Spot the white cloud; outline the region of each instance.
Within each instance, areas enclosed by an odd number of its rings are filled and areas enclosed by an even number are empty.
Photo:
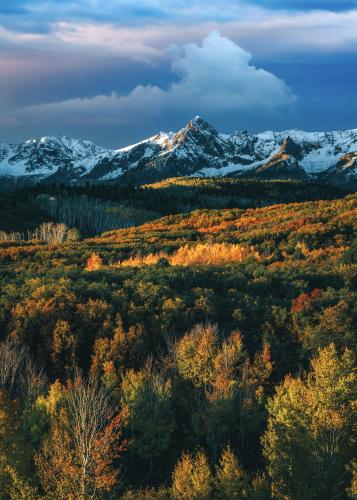
[[[301,54],[314,52],[316,54],[327,52],[357,52],[357,10],[339,13],[322,11],[316,11],[304,13],[276,13],[258,21],[250,20],[239,22],[226,23],[224,33],[246,45],[256,54],[271,56],[273,54]]]
[[[188,114],[200,114],[208,116],[212,113],[223,112],[274,112],[281,107],[289,107],[296,98],[284,82],[271,73],[250,65],[251,55],[233,42],[214,31],[204,38],[200,45],[190,44],[180,47],[171,47],[168,52],[172,58],[172,69],[180,78],[166,89],[155,86],[138,86],[127,95],[119,95],[115,92],[109,95],[99,95],[93,98],[81,98],[64,101],[25,107],[3,114],[0,123],[8,127],[22,126],[27,123],[36,126],[57,123],[62,125],[85,124],[140,124],[169,113],[178,113],[184,111]]]
[[[52,23],[48,32],[32,33],[17,31],[16,26],[6,29],[0,25],[0,48],[10,46],[20,50],[36,50],[56,53],[69,51],[78,53],[78,58],[83,50],[97,57],[115,56],[152,63],[163,58],[165,47],[173,43],[183,43],[188,40],[198,42],[211,31],[217,29],[224,35],[247,48],[256,55],[293,54],[314,51],[318,52],[333,51],[357,51],[357,9],[343,12],[321,11],[298,12],[276,11],[250,6],[243,7],[241,3],[233,4],[226,0],[222,0],[224,4],[218,8],[211,2],[203,8],[198,2],[181,2],[176,9],[185,13],[191,22],[180,22],[179,17],[175,20],[169,16],[165,19],[142,18],[146,21],[138,24],[125,23],[125,19],[101,20],[94,21],[84,17],[80,20],[62,17]],[[220,11],[228,14],[220,17]]]
[[[150,36],[151,30],[148,28],[142,32],[136,29],[127,27],[117,27],[112,24],[100,24],[60,22],[54,26],[54,29],[52,34],[53,42],[58,41],[63,44],[68,48],[75,48],[88,51],[97,55],[115,55],[137,61],[149,63],[163,57],[163,52],[150,44]]]

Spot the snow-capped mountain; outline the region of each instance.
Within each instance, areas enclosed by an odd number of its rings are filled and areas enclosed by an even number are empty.
[[[73,139],[66,137],[43,137],[40,139],[35,139],[29,140],[21,144],[12,145],[0,144],[0,176],[10,176],[21,177],[25,176],[34,177],[41,179],[47,178],[61,171],[65,171],[71,172],[73,177],[79,176],[86,172],[91,162],[98,163],[104,155],[109,154],[106,150],[88,141]]]
[[[357,185],[357,129],[338,132],[305,132],[297,130],[251,134],[245,131],[237,131],[230,135],[219,133],[203,119],[197,116],[178,132],[161,133],[136,144],[116,150],[110,150],[99,147],[90,142],[62,137],[47,137],[27,141],[23,144],[13,145],[0,144],[0,178],[31,179],[36,182],[45,181],[52,181],[77,183],[83,181],[112,181],[124,183],[145,183],[175,176],[232,176],[274,178],[315,179],[338,184]]]

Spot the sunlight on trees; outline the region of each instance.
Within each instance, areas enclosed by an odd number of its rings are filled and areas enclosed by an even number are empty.
[[[113,462],[119,457],[125,449],[125,444],[121,438],[121,416],[115,410],[105,389],[100,386],[97,381],[91,378],[84,380],[81,375],[77,374],[74,380],[61,388],[62,395],[50,414],[51,425],[49,435],[45,438],[42,448],[36,456],[36,460],[43,488],[48,494],[63,497],[86,499],[96,497],[102,492],[110,492],[118,482],[120,470],[113,467]]]
[[[346,468],[353,457],[354,448],[353,439],[353,427],[355,415],[356,377],[353,369],[354,361],[351,351],[345,350],[340,356],[336,351],[333,344],[321,350],[311,363],[311,370],[307,376],[302,379],[288,376],[276,390],[275,396],[269,400],[268,407],[269,414],[268,429],[263,438],[263,453],[268,462],[268,471],[272,479],[274,494],[281,498],[287,496],[297,500],[301,498],[340,498],[344,484],[346,484]]]
[[[213,477],[208,462],[207,458],[203,451],[200,451],[194,456],[184,453],[181,459],[177,464],[173,473],[172,480],[172,493],[174,498],[186,500],[193,499],[206,499],[210,498],[213,488]]]

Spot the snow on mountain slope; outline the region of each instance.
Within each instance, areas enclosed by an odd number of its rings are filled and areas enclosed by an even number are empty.
[[[91,178],[97,178],[104,180],[113,178],[115,171],[120,171],[124,181],[147,182],[174,176],[193,175],[222,175],[245,168],[251,163],[251,159],[241,155],[231,136],[220,134],[202,118],[196,117],[177,133],[161,133],[137,144],[135,147],[125,148],[117,151],[109,163],[105,160],[99,164],[87,175]]]
[[[137,143],[117,150],[110,150],[99,147],[90,142],[62,137],[45,137],[28,141],[22,144],[12,145],[0,144],[0,176],[27,177],[34,176],[41,180],[46,178],[53,181],[76,182],[89,180],[100,181],[116,181],[126,183],[145,183],[170,177],[181,176],[222,176],[226,175],[274,178],[322,179],[331,182],[357,182],[357,129],[332,132],[308,132],[293,130],[278,132],[266,131],[255,135],[245,131],[237,131],[230,135],[219,133],[202,118],[197,116],[178,132],[161,133]]]
[[[76,169],[84,169],[89,168],[90,159],[108,154],[108,151],[88,141],[72,139],[67,137],[43,137],[39,139],[31,139],[22,144],[12,145],[0,144],[0,175],[15,176],[24,176],[28,175],[46,177],[52,174],[61,168],[72,166]]]
[[[257,149],[265,148],[265,152],[273,147],[277,147],[289,136],[295,143],[300,145],[302,149],[302,156],[300,164],[308,174],[315,174],[334,166],[337,162],[342,154],[353,151],[357,151],[357,129],[342,132],[338,131],[330,132],[305,132],[298,130],[290,130],[282,132],[265,132],[257,135],[258,139]]]

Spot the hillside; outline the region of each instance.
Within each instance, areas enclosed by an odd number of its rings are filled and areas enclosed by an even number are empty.
[[[334,410],[341,433],[341,451],[333,452],[340,463],[338,488],[348,489],[352,475],[345,467],[353,454],[350,438],[352,432],[345,411],[352,415],[353,355],[356,346],[357,196],[352,194],[340,199],[301,202],[246,209],[197,210],[183,214],[169,215],[138,226],[107,232],[90,239],[47,244],[40,240],[0,243],[0,332],[9,340],[0,343],[0,356],[18,356],[18,342],[27,347],[29,356],[39,365],[24,364],[24,371],[38,378],[36,365],[45,369],[29,396],[24,396],[24,379],[15,375],[12,388],[5,382],[8,394],[20,394],[17,406],[7,409],[17,430],[16,439],[9,434],[26,470],[46,471],[45,446],[61,432],[64,444],[69,435],[62,423],[73,391],[84,391],[86,382],[77,377],[74,386],[66,382],[79,368],[102,383],[118,413],[105,432],[120,442],[120,454],[110,464],[110,474],[126,470],[118,491],[117,498],[172,498],[172,474],[177,477],[183,451],[190,450],[188,461],[201,460],[209,474],[219,474],[220,460],[229,460],[234,471],[241,470],[244,491],[250,491],[248,498],[270,498],[272,480],[267,472],[276,459],[269,446],[277,437],[276,411],[290,422],[286,432],[294,444],[290,455],[299,468],[309,455],[324,460],[324,452],[310,432],[312,421],[319,433],[327,432],[320,415],[338,401]],[[26,487],[38,499],[44,481],[26,471],[22,477],[32,478]],[[193,183],[185,178],[149,188],[159,190]],[[311,481],[310,492],[324,498],[325,483]],[[299,454],[301,439],[293,434],[297,428],[307,440],[303,460]],[[273,447],[281,457],[285,453],[280,441]],[[307,488],[305,472],[298,488]],[[294,419],[297,413],[307,420],[297,424]],[[317,402],[312,414],[310,398]],[[335,394],[344,383],[344,393]],[[52,441],[62,450],[62,441]],[[294,472],[293,485],[299,478]]]
[[[169,259],[172,254],[181,248],[194,248],[202,244],[207,246],[207,254],[209,258],[209,248],[219,244],[230,246],[241,245],[252,251],[252,258],[264,266],[276,268],[289,265],[312,266],[318,263],[324,267],[347,257],[352,259],[356,236],[357,204],[356,193],[340,199],[333,200],[271,205],[263,208],[253,209],[196,210],[187,214],[171,215],[138,226],[106,232],[94,238],[53,247],[44,245],[36,246],[31,240],[21,247],[19,266],[36,266],[39,257],[44,256],[43,265],[55,268],[57,260],[59,265],[83,267],[88,256],[93,252],[98,252],[103,261],[103,270],[108,263],[111,269],[120,269],[121,265],[130,257],[139,258],[138,265],[146,263],[139,261],[149,255],[157,255]],[[18,251],[15,244],[7,243],[1,254],[3,262],[17,258]],[[21,260],[21,254],[28,255],[25,261]]]
[[[309,264],[315,261],[327,262],[330,258],[336,260],[349,250],[357,235],[356,231],[357,199],[355,194],[339,200],[268,206],[267,208],[242,210],[237,209],[225,210],[198,210],[186,215],[170,216],[132,229],[105,233],[102,237],[95,239],[92,243],[118,243],[118,250],[122,247],[140,255],[154,250],[158,252],[168,250],[169,254],[183,245],[197,246],[200,242],[207,245],[207,251],[209,255],[209,247],[221,242],[230,245],[241,244],[254,249],[260,260],[266,260],[266,264],[298,260],[305,261]]]
[[[157,183],[140,186],[124,186],[107,184],[84,186],[46,185],[27,186],[2,195],[0,205],[0,231],[21,231],[25,234],[28,229],[32,230],[42,222],[53,221],[66,224],[70,227],[78,229],[84,237],[91,236],[113,229],[140,225],[147,220],[156,219],[164,215],[177,214],[203,208],[248,208],[261,207],[279,203],[298,202],[312,200],[331,200],[343,197],[349,192],[345,189],[321,184],[315,182],[220,178],[193,178],[186,177],[169,179]]]

